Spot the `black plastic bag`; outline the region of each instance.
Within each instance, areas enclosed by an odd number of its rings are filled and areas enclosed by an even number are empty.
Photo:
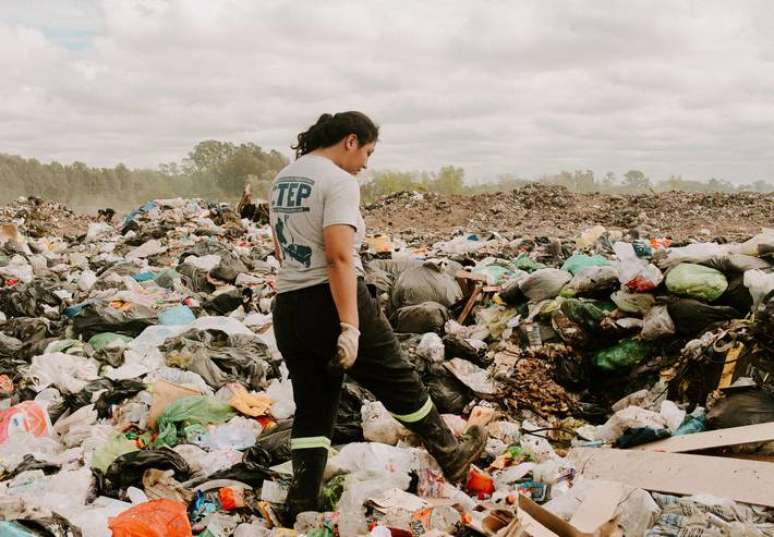
[[[111,417],[112,414],[111,409],[112,405],[118,404],[142,391],[146,389],[145,383],[130,379],[116,381],[113,386],[101,394],[93,406],[98,413],[98,417],[102,419]]]
[[[191,469],[181,455],[168,448],[150,449],[131,452],[120,456],[111,463],[104,475],[106,481],[116,488],[125,489],[131,486],[141,486],[144,471],[150,468],[165,470],[174,470],[176,480],[183,481],[189,478],[191,474]]]
[[[439,412],[444,413],[460,414],[472,399],[472,392],[463,384],[441,364],[434,364],[429,370],[426,376],[425,383],[431,398]]]
[[[620,449],[627,449],[639,445],[670,437],[671,435],[669,431],[665,429],[655,429],[647,427],[626,428],[623,435],[616,440],[616,447]]]
[[[18,284],[14,286],[0,289],[0,310],[8,317],[41,317],[44,312],[43,306],[55,307],[61,311],[63,300],[46,287],[46,281],[36,280],[25,284]],[[59,282],[52,283],[48,285],[60,286]]]
[[[32,454],[26,454],[23,458],[20,464],[15,467],[11,472],[3,476],[3,480],[9,480],[23,472],[35,470],[41,470],[46,475],[51,475],[57,473],[61,469],[61,465],[51,463],[37,460]]]
[[[461,336],[457,334],[448,334],[442,338],[445,351],[445,356],[450,359],[455,357],[467,360],[481,367],[485,367],[488,365],[485,360],[486,348],[477,349]]]
[[[291,459],[290,441],[292,425],[292,420],[286,420],[280,422],[274,427],[268,431],[263,432],[257,439],[255,446],[268,453],[270,457],[270,465],[277,465]]]
[[[708,412],[708,422],[711,429],[721,429],[774,422],[774,395],[762,390],[751,389],[738,392],[730,392]]]
[[[744,316],[734,309],[728,306],[712,306],[698,300],[686,298],[670,300],[667,304],[668,312],[674,323],[677,334],[684,336],[693,336],[704,331],[713,325]]]
[[[446,322],[449,318],[449,314],[448,310],[444,305],[434,302],[425,302],[417,305],[408,306],[398,309],[395,313],[392,319],[392,323],[396,331],[406,333],[417,333],[438,332],[442,331]]]
[[[360,442],[364,441],[362,426],[362,417],[361,410],[363,405],[367,402],[376,400],[371,393],[357,384],[352,382],[344,382],[342,389],[332,441],[335,444],[345,444],[353,442]]]
[[[73,328],[76,334],[83,336],[84,340],[88,339],[97,334],[109,332],[135,337],[148,327],[157,323],[157,315],[153,310],[135,304],[132,309],[125,311],[119,310],[103,304],[88,304],[83,307],[83,311],[73,319]]]
[[[205,302],[203,306],[206,310],[214,312],[220,315],[225,315],[231,313],[242,305],[249,303],[252,298],[252,289],[248,288],[240,289],[236,289],[222,293]]]
[[[249,485],[254,488],[260,488],[266,479],[274,480],[281,478],[280,474],[271,470],[267,467],[257,463],[243,460],[243,462],[238,463],[228,468],[217,472],[208,476],[204,479],[195,481],[194,483],[215,480],[226,479],[239,481]]]

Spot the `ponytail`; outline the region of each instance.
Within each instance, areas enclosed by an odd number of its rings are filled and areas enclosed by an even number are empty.
[[[361,146],[378,140],[379,128],[365,114],[355,111],[348,111],[335,114],[322,114],[315,124],[297,136],[297,144],[290,147],[295,151],[296,159],[317,149],[333,146],[349,135],[354,134]]]

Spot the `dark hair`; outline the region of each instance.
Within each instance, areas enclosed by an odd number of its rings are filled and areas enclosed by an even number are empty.
[[[355,111],[348,111],[334,114],[324,114],[320,116],[316,123],[297,136],[298,143],[290,148],[296,151],[296,159],[317,149],[333,146],[352,133],[357,136],[358,142],[361,146],[378,140],[379,127],[363,113]]]

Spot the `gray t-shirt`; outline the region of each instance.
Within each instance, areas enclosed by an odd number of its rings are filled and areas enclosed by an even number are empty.
[[[309,287],[328,281],[328,270],[325,252],[323,231],[325,227],[336,224],[348,224],[356,230],[352,253],[357,275],[363,275],[363,268],[359,253],[365,230],[365,225],[359,210],[360,192],[357,179],[337,166],[329,159],[315,155],[304,155],[280,171],[272,183],[270,207],[270,222],[282,252],[283,257],[277,279],[277,291],[281,293]]]

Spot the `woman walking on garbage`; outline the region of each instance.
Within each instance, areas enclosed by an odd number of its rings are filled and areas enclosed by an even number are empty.
[[[359,209],[360,195],[356,174],[365,169],[378,139],[378,127],[363,113],[351,111],[334,114],[323,114],[314,125],[298,135],[295,161],[278,173],[271,188],[270,217],[277,256],[281,263],[277,278],[277,293],[273,314],[274,326],[278,347],[290,372],[296,409],[291,438],[292,461],[294,474],[287,499],[288,513],[292,518],[302,511],[319,511],[321,486],[337,412],[344,372],[372,392],[399,421],[418,436],[452,483],[466,478],[470,463],[477,459],[485,446],[486,435],[479,427],[472,427],[459,442],[443,421],[414,369],[403,356],[392,329],[363,280],[364,273],[359,253],[365,230]]]

